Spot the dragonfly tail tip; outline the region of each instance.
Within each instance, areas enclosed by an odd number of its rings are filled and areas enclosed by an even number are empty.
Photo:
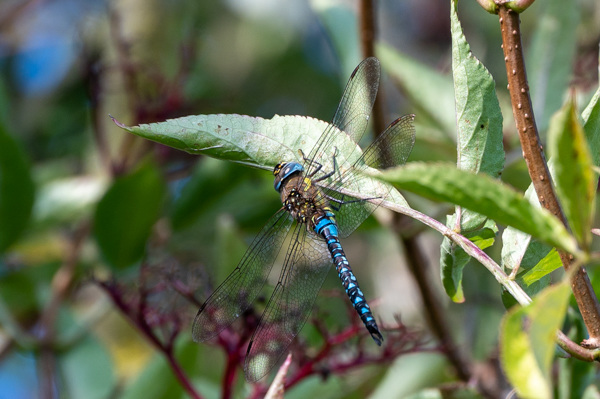
[[[370,329],[369,331],[373,339],[379,347],[380,346],[381,346],[384,339],[379,330],[372,330]]]

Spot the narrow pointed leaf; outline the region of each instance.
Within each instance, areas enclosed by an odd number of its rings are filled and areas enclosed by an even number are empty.
[[[457,165],[459,169],[466,170],[476,173],[485,173],[493,177],[499,177],[504,165],[505,154],[503,149],[502,116],[496,93],[494,80],[488,71],[479,60],[472,55],[470,47],[465,38],[456,11],[456,1],[451,1],[452,60],[456,113],[457,135]],[[461,230],[470,230],[479,226],[485,221],[485,217],[467,211],[461,213]]]
[[[451,1],[452,64],[456,112],[456,122],[458,130],[458,142],[459,167],[464,170],[469,170],[477,173],[482,172],[494,177],[499,177],[504,165],[505,156],[502,139],[502,116],[495,89],[495,82],[486,67],[473,55],[464,35],[456,11],[456,1]]]
[[[261,118],[241,115],[221,114],[189,116],[157,123],[128,127],[115,120],[116,124],[122,128],[141,137],[194,154],[202,154],[212,157],[272,171],[275,165],[284,161],[293,161],[302,162],[299,149],[308,154],[329,124],[316,119],[300,116],[276,116],[269,120]],[[339,134],[334,135],[331,147],[336,149],[336,161],[342,173],[360,157],[362,153],[359,146],[346,134],[338,130]],[[365,179],[361,184],[361,193],[368,195],[379,192],[380,184],[376,179]],[[401,194],[393,192],[391,201],[401,206],[408,206]],[[324,170],[333,170],[332,157],[321,162]]]
[[[524,274],[521,278],[525,286],[530,286],[553,271],[561,267],[562,263],[559,255],[555,248],[546,254],[537,264]],[[530,295],[536,294],[532,292],[528,292],[529,296]]]
[[[216,115],[194,115],[160,122],[129,127],[115,121],[122,128],[141,137],[193,154],[200,154],[270,170],[280,161],[298,160],[298,150],[302,149],[306,154],[310,151],[327,126],[326,122],[313,118],[301,116],[276,116],[271,119],[232,114],[218,114]],[[342,154],[347,146],[355,144],[349,139],[338,147]]]
[[[578,256],[580,255],[575,240],[569,234],[560,221],[546,210],[534,206],[515,190],[485,175],[477,175],[464,171],[456,169],[454,165],[441,163],[435,164],[415,163],[381,172],[378,177],[393,184],[397,188],[413,192],[430,199],[440,201],[445,201],[462,206],[482,214],[503,225],[512,226],[537,238],[542,241],[565,250]]]
[[[588,249],[591,241],[591,227],[593,216],[595,196],[595,181],[592,169],[592,160],[583,129],[575,112],[574,104],[570,100],[552,119],[549,131],[549,150],[552,155],[554,163],[554,177],[558,195],[564,212],[570,227],[579,243],[584,249]]]
[[[510,382],[515,388],[520,397],[529,398],[548,398],[552,397],[551,379],[550,370],[555,349],[556,333],[562,324],[567,308],[570,291],[569,285],[565,282],[546,289],[536,297],[528,307],[515,307],[505,315],[501,328],[500,344],[501,364]]]

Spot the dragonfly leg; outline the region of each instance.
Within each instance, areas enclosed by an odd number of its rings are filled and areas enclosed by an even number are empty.
[[[305,162],[310,163],[308,164],[316,165],[316,167],[314,171],[312,171],[308,177],[311,178],[322,169],[322,164],[312,159],[307,158],[302,150],[302,149],[297,150]]]
[[[332,157],[333,169],[332,171],[323,175],[316,179],[314,179],[314,182],[318,182],[327,179],[332,176],[337,172],[339,176],[339,169],[337,165],[337,162],[336,158],[338,150],[336,146]],[[323,165],[316,163],[319,165],[318,169],[311,173],[310,177],[312,177],[322,166]],[[311,161],[309,162],[313,162],[315,161]]]

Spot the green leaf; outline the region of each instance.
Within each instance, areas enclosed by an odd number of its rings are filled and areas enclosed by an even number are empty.
[[[462,303],[465,299],[462,286],[463,270],[471,257],[458,245],[445,237],[440,248],[440,265],[441,281],[448,296],[456,303]],[[450,226],[456,219],[456,215],[448,215],[446,224]]]
[[[577,256],[581,255],[574,240],[559,220],[544,209],[536,208],[519,193],[504,184],[485,175],[478,175],[457,169],[454,165],[441,163],[435,164],[427,164],[414,162],[402,167],[392,168],[381,173],[376,176],[390,183],[397,188],[410,191],[433,200],[451,202],[482,214],[504,225],[511,226],[536,237],[542,241],[565,250]]]
[[[146,242],[151,232],[152,227],[158,218],[165,191],[165,185],[157,169],[152,165],[148,163],[128,175],[117,178],[97,206],[94,221],[94,233],[99,247],[105,258],[112,267],[119,269],[129,266],[140,260],[145,251]]]
[[[24,153],[14,139],[9,134],[0,123],[0,253],[4,252],[10,245],[17,241],[29,222],[34,202],[35,188],[30,172],[29,166]]]
[[[493,177],[499,177],[504,165],[505,154],[503,149],[502,116],[499,103],[496,94],[494,80],[488,71],[479,60],[472,55],[469,45],[464,37],[456,11],[456,1],[452,1],[451,6],[452,62],[456,110],[457,136],[457,164],[458,168],[476,173],[485,173]],[[464,212],[457,210],[461,217],[461,229],[471,230],[479,227],[486,218],[468,211]]]
[[[485,249],[493,245],[495,241],[496,236],[498,229],[495,223],[491,220],[487,220],[485,225],[481,228],[476,230],[465,233],[465,236],[481,249]]]
[[[569,282],[565,282],[548,288],[534,298],[533,303],[526,307],[516,307],[509,311],[504,318],[501,328],[500,344],[501,364],[510,382],[515,388],[520,397],[531,398],[551,398],[552,394],[550,370],[555,349],[556,333],[561,326],[566,313],[570,291]]]
[[[153,124],[128,127],[116,122],[120,127],[139,136],[195,154],[203,154],[212,157],[270,170],[278,163],[289,161],[304,162],[300,157],[299,149],[308,154],[329,124],[316,119],[300,116],[276,116],[270,120],[240,115],[227,115],[223,114],[190,116]],[[338,130],[328,145],[336,150],[336,161],[341,174],[345,173],[347,165],[353,165],[361,155],[360,147],[345,133]],[[360,182],[361,194],[376,197],[380,195],[382,188],[381,182],[372,177],[362,176]],[[390,201],[402,206],[408,206],[403,197],[397,192],[392,192]],[[333,170],[333,157],[319,160],[325,170]]]
[[[554,248],[545,256],[532,268],[524,274],[521,278],[523,282],[527,287],[538,281],[543,277],[562,266],[562,262],[558,254],[557,250]]]
[[[573,102],[569,101],[552,119],[549,130],[549,151],[554,162],[554,178],[558,195],[563,210],[573,233],[582,247],[587,250],[591,241],[591,226],[593,218],[595,198],[595,189],[591,155],[588,149],[584,131],[578,120]]]
[[[430,120],[441,130],[445,132],[453,132],[455,128],[454,105],[454,100],[452,82],[447,75],[443,75],[424,64],[418,62],[413,58],[407,56],[388,46],[378,44],[376,53],[380,60],[382,65],[394,82],[408,98],[410,102],[416,109],[420,119]]]
[[[441,277],[442,283],[447,294],[454,302],[461,303],[465,301],[462,285],[462,271],[470,259],[470,257],[462,248],[452,241],[445,238],[442,243],[441,250],[440,265]],[[496,234],[498,229],[492,220],[488,220],[482,228],[465,233],[463,234],[481,249],[484,249],[494,244]],[[456,215],[447,216],[447,225],[453,225],[456,219]]]
[[[189,116],[157,123],[128,127],[116,122],[122,128],[141,137],[193,154],[202,154],[216,158],[270,170],[279,162],[299,160],[298,150],[301,149],[308,154],[328,125],[326,122],[314,118],[299,116],[276,116],[270,119],[231,114],[220,114],[218,115],[205,115]],[[341,153],[348,153],[357,147],[345,134],[338,134],[338,148]]]
[[[485,173],[493,177],[499,177],[504,165],[505,155],[503,147],[502,123],[503,119],[495,89],[495,83],[490,73],[480,61],[472,55],[469,45],[464,37],[456,11],[456,1],[452,1],[451,11],[452,55],[452,64],[456,110],[456,122],[458,130],[458,168],[478,173]]]
[[[534,106],[535,118],[540,132],[545,132],[551,115],[555,113],[562,105],[563,96],[570,82],[573,62],[577,45],[577,29],[579,22],[579,12],[577,7],[562,0],[547,0],[541,8],[540,14],[535,16],[539,26],[534,30],[530,48],[527,54],[526,61],[531,96],[534,100]]]
[[[485,173],[493,177],[498,177],[503,168],[505,155],[503,150],[502,117],[493,79],[489,72],[472,54],[469,45],[464,37],[456,11],[456,2],[451,2],[452,60],[457,128],[457,160],[458,168],[476,173]],[[450,298],[457,303],[465,300],[462,290],[462,272],[469,258],[464,251],[445,236],[441,249],[442,282]],[[486,216],[467,210],[463,210],[457,205],[455,215],[460,215],[460,220],[458,224],[455,217],[450,219],[446,224],[468,237],[470,232],[492,232],[491,243],[495,236],[492,230],[480,228],[486,220]]]

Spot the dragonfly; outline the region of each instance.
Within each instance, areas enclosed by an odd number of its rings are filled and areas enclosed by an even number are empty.
[[[413,147],[415,139],[414,115],[405,115],[392,122],[378,138],[361,153],[359,143],[366,130],[379,85],[380,65],[376,58],[370,57],[361,62],[351,75],[332,121],[323,132],[310,152],[306,154],[299,148],[299,160],[280,163],[273,168],[275,190],[279,192],[283,205],[266,224],[254,240],[236,268],[199,309],[193,323],[192,336],[195,342],[209,341],[229,326],[253,304],[262,293],[269,276],[282,248],[287,244],[278,280],[247,348],[244,369],[247,381],[254,382],[265,376],[275,366],[299,332],[310,314],[318,293],[333,264],[353,306],[373,340],[380,346],[384,339],[339,240],[348,236],[384,201],[396,191],[386,183],[375,181],[364,173],[368,168],[383,169],[405,163]],[[366,187],[370,187],[368,193],[362,193]],[[341,147],[344,142],[353,145]]]

